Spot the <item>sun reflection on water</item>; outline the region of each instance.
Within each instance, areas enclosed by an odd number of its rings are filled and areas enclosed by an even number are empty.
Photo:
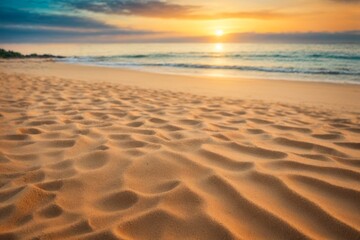
[[[218,52],[222,52],[223,50],[223,44],[221,43],[216,43],[215,46],[215,51]]]

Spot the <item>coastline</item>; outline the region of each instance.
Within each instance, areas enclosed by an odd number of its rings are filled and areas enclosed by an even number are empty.
[[[274,77],[275,76],[265,78],[252,76],[247,76],[241,72],[236,73],[238,76],[233,75],[215,74],[209,74],[185,72],[179,70],[177,71],[173,71],[158,70],[145,68],[134,66],[129,67],[121,66],[116,66],[96,64],[86,63],[81,62],[63,61],[53,60],[59,63],[63,63],[67,64],[84,66],[91,67],[95,67],[112,68],[139,72],[150,73],[165,75],[176,76],[192,77],[209,78],[207,77],[214,78],[232,79],[262,80],[289,81],[298,82],[322,83],[345,84],[356,85],[360,85],[360,81],[356,80],[344,81],[338,81],[343,76],[339,76],[338,79],[311,79],[312,76],[309,76],[309,79],[305,80],[300,78]]]
[[[268,80],[260,79],[234,78],[207,76],[194,76],[156,73],[140,71],[129,69],[114,68],[55,62],[51,60],[7,60],[0,62],[0,71],[7,73],[13,73],[30,74],[36,76],[54,76],[60,78],[80,80],[90,82],[108,82],[122,84],[144,88],[159,89],[210,96],[257,100],[297,104],[305,104],[311,106],[318,106],[332,109],[354,111],[360,111],[360,104],[357,100],[360,96],[360,85],[347,83],[311,82],[288,80]]]

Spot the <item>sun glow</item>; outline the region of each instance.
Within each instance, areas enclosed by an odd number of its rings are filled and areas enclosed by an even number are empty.
[[[218,52],[222,52],[223,50],[223,44],[221,43],[216,43],[215,46],[215,51]]]
[[[224,31],[220,29],[219,29],[215,31],[215,35],[219,37],[223,36],[224,35]]]

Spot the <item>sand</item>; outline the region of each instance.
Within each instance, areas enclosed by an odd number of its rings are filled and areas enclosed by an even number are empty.
[[[143,73],[125,70],[75,66],[45,61],[3,61],[0,66],[0,239],[192,239],[196,240],[243,239],[327,239],[360,239],[360,129],[359,86],[352,85],[290,82],[286,81],[242,80],[235,84],[236,79],[201,78]]]

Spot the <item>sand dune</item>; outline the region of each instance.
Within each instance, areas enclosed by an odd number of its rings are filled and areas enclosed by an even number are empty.
[[[145,89],[106,82],[86,82],[49,77],[35,77],[23,74],[10,74],[0,73],[0,239],[205,239],[288,239],[360,239],[360,120],[357,111],[333,111],[297,104],[218,97],[209,97],[165,90]]]

